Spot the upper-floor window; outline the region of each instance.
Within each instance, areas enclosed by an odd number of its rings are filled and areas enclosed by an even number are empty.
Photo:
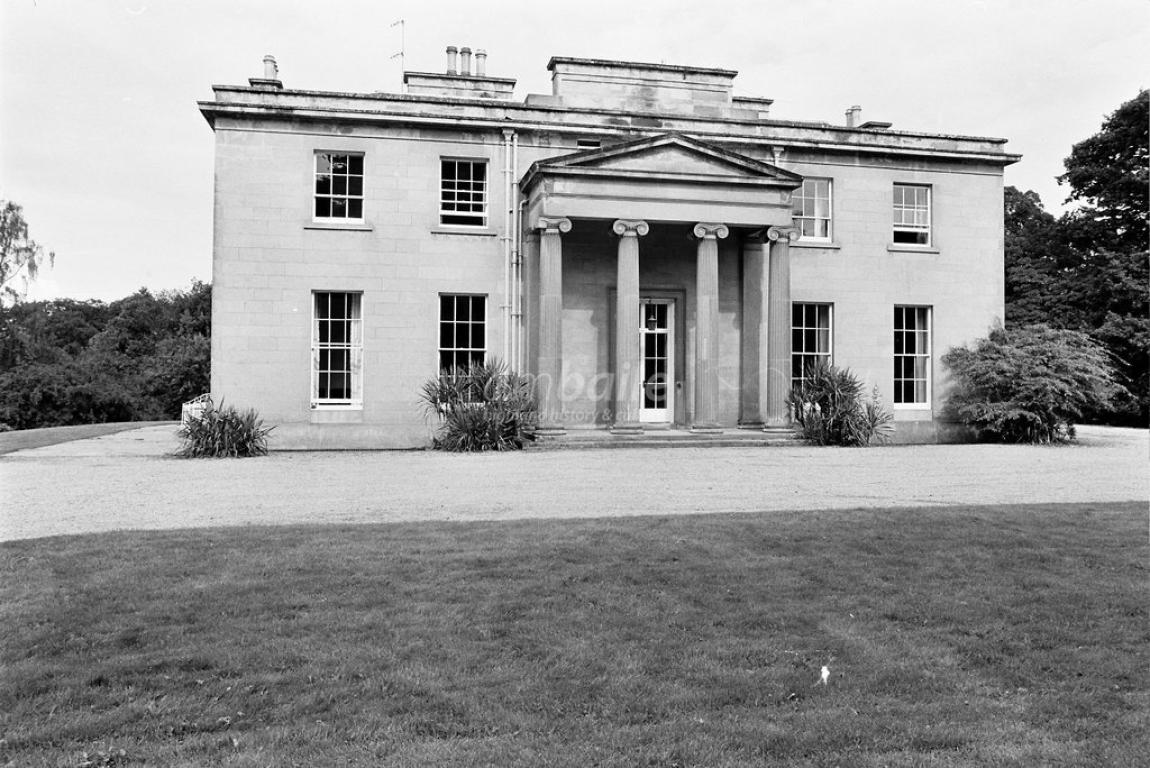
[[[792,195],[794,225],[799,228],[802,239],[828,240],[832,239],[832,181],[828,179],[809,178],[804,180],[801,189],[796,189]]]
[[[893,190],[893,243],[900,244],[931,245],[931,187],[919,185],[895,184]]]
[[[315,156],[315,179],[314,216],[316,220],[363,221],[363,166],[364,156],[360,154],[317,152]]]
[[[357,292],[318,292],[313,293],[313,327],[312,332],[311,395],[312,407],[337,406],[358,406],[362,404],[362,368],[363,346],[361,294]]]
[[[441,159],[441,172],[440,223],[444,225],[458,225],[484,227],[487,223],[487,162],[483,160],[451,159]]]

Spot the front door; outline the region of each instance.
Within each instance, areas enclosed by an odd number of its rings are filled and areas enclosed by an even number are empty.
[[[641,325],[639,342],[643,373],[640,416],[640,421],[648,423],[668,423],[673,421],[674,407],[673,397],[674,393],[674,299],[642,298],[640,310]]]

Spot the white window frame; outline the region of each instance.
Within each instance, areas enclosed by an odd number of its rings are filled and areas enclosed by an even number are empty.
[[[440,376],[448,376],[453,368],[464,368],[468,366],[444,366],[444,355],[451,355],[454,359],[462,355],[470,362],[487,362],[488,325],[487,320],[487,294],[456,293],[439,293],[438,346],[437,363]],[[459,320],[459,299],[468,299],[468,320]],[[475,326],[482,327],[483,345],[478,347],[471,343],[475,339],[474,330]],[[459,325],[467,325],[466,338],[468,343],[465,347],[459,345],[460,336]],[[481,315],[477,320],[474,315],[474,300],[481,300],[483,305]],[[446,320],[444,311],[445,300],[452,300],[452,317]],[[451,326],[450,344],[444,345],[446,326]],[[474,359],[478,353],[478,360]]]
[[[834,337],[834,304],[827,302],[793,302],[791,326],[792,340],[791,367],[791,387],[796,388],[806,379],[802,376],[795,376],[795,363],[804,359],[824,359],[827,365],[833,365]],[[803,340],[807,331],[816,331],[816,349],[812,351],[805,349],[805,343],[795,344],[796,332]],[[825,328],[818,325],[818,308],[826,307],[827,324]],[[825,331],[827,344],[825,352],[818,349],[818,335],[819,331]],[[814,308],[816,325],[807,325],[807,308]],[[801,311],[802,315],[799,326],[795,322],[796,311]],[[800,365],[799,371],[805,370],[806,366]]]
[[[318,150],[314,152],[313,166],[311,208],[313,221],[321,223],[363,223],[365,154],[361,152]],[[345,158],[349,170],[343,174],[335,174],[330,171],[330,159],[328,169],[322,169],[321,164],[324,158]],[[331,201],[342,200],[348,215],[336,216],[330,215]],[[329,215],[321,215],[316,211],[320,200],[329,200]],[[351,158],[358,158],[360,172],[356,174],[351,172]],[[345,186],[343,192],[336,192],[337,178],[342,178]],[[358,179],[359,194],[352,194],[353,179]],[[328,177],[328,191],[321,191],[322,178]],[[351,216],[352,203],[358,204],[359,216]]]
[[[894,336],[893,358],[894,362],[892,404],[895,409],[930,409],[932,399],[933,307],[926,305],[895,305],[893,322]],[[924,399],[908,401],[903,400],[902,385],[907,382],[922,382]],[[902,375],[906,360],[912,361],[911,377]],[[914,369],[921,360],[922,377]],[[907,327],[907,316],[913,317],[913,327]],[[926,326],[920,329],[919,322]]]
[[[803,180],[803,186],[792,193],[792,218],[794,225],[798,227],[800,232],[800,240],[808,242],[831,242],[834,236],[833,213],[833,178],[810,177]],[[804,233],[804,222],[810,222],[816,224],[821,221],[826,221],[826,235],[808,235]],[[818,194],[818,184],[826,184],[826,216],[818,216],[818,202],[824,198]],[[808,182],[811,184],[813,194],[807,195]],[[809,209],[811,215],[806,215]]]
[[[928,185],[895,182],[893,186],[892,195],[892,242],[896,247],[927,248],[933,245],[933,231],[932,223],[933,213],[932,188]],[[925,234],[925,243],[901,242],[894,238],[897,233]],[[914,198],[909,204],[906,200],[906,193],[910,190],[914,190]],[[900,190],[902,194],[900,203]]]
[[[489,163],[486,158],[440,157],[440,169],[439,224],[444,227],[475,228],[484,228],[488,227],[489,189]],[[471,198],[463,205],[474,206],[476,193],[480,196],[480,210],[461,211],[458,207],[461,203],[458,197],[462,194]],[[470,177],[466,182],[459,179],[459,168],[463,163],[471,167]],[[483,167],[483,182],[476,182],[474,171],[476,167]],[[447,172],[448,164],[452,164],[454,175],[449,177]],[[467,221],[449,221],[450,218],[461,218]]]
[[[312,292],[311,371],[311,384],[310,393],[312,409],[337,409],[342,410],[362,408],[363,396],[363,293],[354,291],[323,291],[317,290]],[[346,373],[349,378],[349,396],[337,398],[320,396],[323,378],[334,373]],[[347,365],[337,370],[332,370],[330,360],[332,352],[347,352]],[[341,341],[333,341],[330,324],[325,332],[322,326],[326,322],[347,323],[339,334]],[[346,316],[333,316],[333,297],[342,297],[341,302],[346,310]],[[320,318],[320,300],[328,301],[327,318]],[[326,369],[320,370],[324,351],[328,353],[329,363]]]

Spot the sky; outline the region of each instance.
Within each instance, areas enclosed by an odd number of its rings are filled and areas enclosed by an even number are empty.
[[[42,271],[28,298],[118,299],[144,287],[154,291],[181,289],[211,277],[214,136],[195,103],[212,98],[211,84],[242,84],[261,75],[263,55],[275,54],[285,88],[368,92],[401,90],[400,50],[407,70],[442,72],[447,44],[488,50],[488,75],[517,78],[516,97],[551,91],[546,62],[554,55],[695,65],[738,70],[735,94],[773,98],[772,117],[840,123],[848,106],[861,104],[863,120],[891,121],[896,129],[1009,138],[1007,150],[1025,156],[1006,170],[1005,183],[1038,192],[1051,212],[1060,212],[1067,193],[1055,180],[1072,145],[1096,133],[1105,117],[1150,84],[1150,4],[1143,0],[781,0],[581,0],[572,3],[436,0],[328,0],[324,2],[219,0],[0,0],[0,198],[21,204],[33,238],[56,254],[55,267]]]

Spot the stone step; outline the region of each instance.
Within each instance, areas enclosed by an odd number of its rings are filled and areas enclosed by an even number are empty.
[[[794,437],[790,431],[784,430],[765,432],[741,432],[734,430],[711,435],[677,432],[650,431],[637,435],[619,435],[608,432],[578,433],[542,438],[526,445],[529,450],[576,450],[630,448],[709,448],[732,447],[780,447],[805,445],[806,441]]]

